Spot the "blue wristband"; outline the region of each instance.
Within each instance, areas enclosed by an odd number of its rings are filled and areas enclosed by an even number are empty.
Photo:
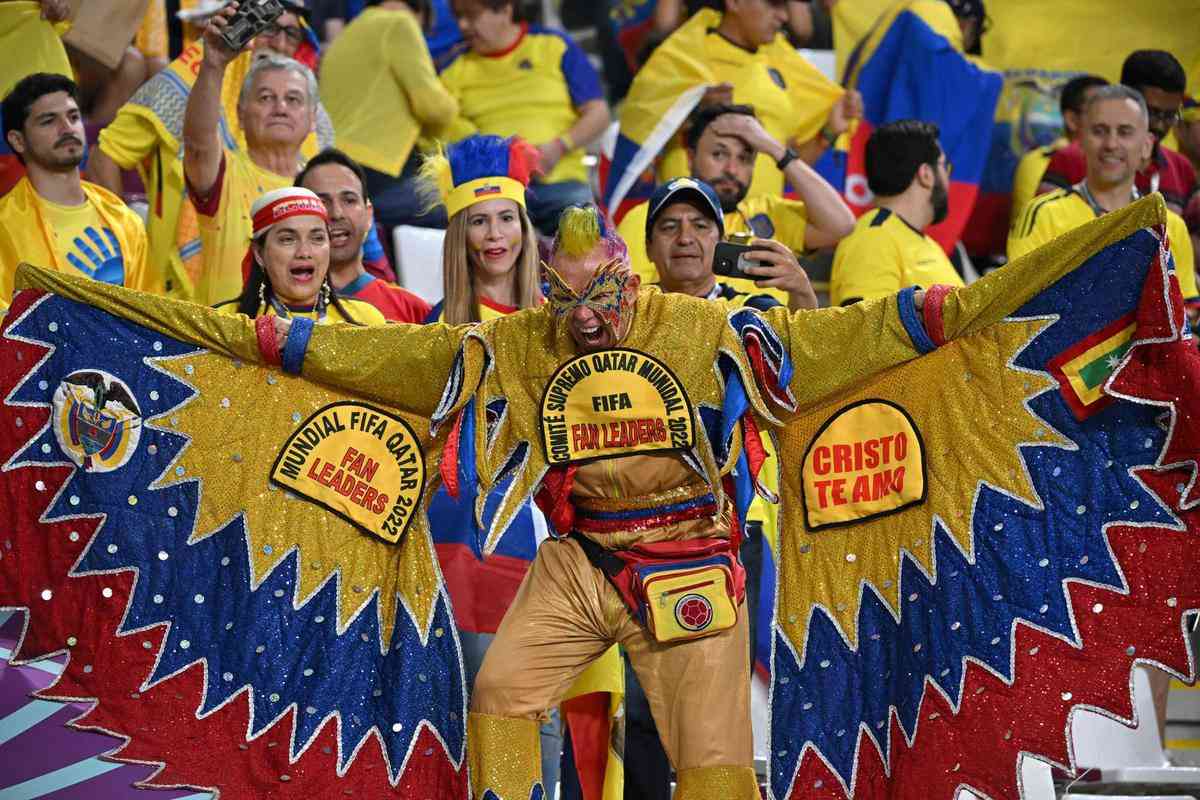
[[[292,318],[287,338],[281,356],[281,364],[284,371],[290,374],[297,375],[301,373],[303,363],[308,344],[314,327],[314,320],[302,317]]]
[[[928,334],[915,303],[915,294],[919,287],[915,286],[910,286],[901,290],[898,294],[898,308],[900,318],[914,346],[923,354],[929,353],[937,349],[937,345]]]

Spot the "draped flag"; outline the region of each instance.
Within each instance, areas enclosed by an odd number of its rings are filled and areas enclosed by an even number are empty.
[[[913,7],[919,4],[909,0],[895,4],[881,16],[848,57],[842,84],[862,92],[864,116],[844,149],[830,149],[817,164],[818,171],[840,190],[857,216],[870,209],[874,199],[868,187],[865,170],[865,143],[878,126],[900,119],[914,118],[939,124],[941,145],[952,168],[948,218],[926,231],[949,252],[962,236],[976,199],[987,158],[988,139],[1002,82],[1000,76],[976,66],[939,30],[944,26],[929,21]],[[939,3],[944,13],[949,14],[948,7]]]
[[[1200,604],[1200,575],[1193,566],[1200,529],[1196,452],[1200,452],[1200,362],[1165,248],[1162,201],[1156,198],[1097,220],[959,291],[926,293],[925,333],[912,328],[924,358],[864,381],[855,392],[807,413],[781,436],[785,496],[801,503],[785,506],[772,692],[771,789],[775,798],[825,797],[951,798],[962,785],[990,797],[1016,797],[1020,753],[1071,767],[1068,720],[1072,708],[1086,706],[1127,721],[1132,717],[1130,668],[1137,662],[1153,663],[1194,680],[1181,615]],[[1034,290],[1023,284],[1038,275],[1055,276]]]
[[[28,609],[28,624],[11,653],[14,665],[64,652],[69,657],[60,679],[37,693],[41,699],[88,703],[92,707],[71,724],[127,740],[108,744],[117,760],[164,765],[145,785],[217,790],[227,797],[278,796],[465,797],[465,688],[452,612],[440,578],[422,507],[434,485],[421,453],[432,453],[425,421],[342,396],[253,363],[258,349],[243,335],[244,318],[221,317],[187,304],[130,294],[94,298],[89,306],[41,290],[18,293],[0,335],[0,504],[7,512],[0,572],[0,607]],[[154,332],[120,315],[146,314],[153,302],[155,322],[178,333]],[[208,350],[181,340],[188,330],[214,344]]]
[[[621,106],[618,128],[607,135],[599,168],[603,205],[617,222],[631,206],[648,199],[656,184],[654,163],[711,85],[721,83],[705,58],[705,39],[720,22],[721,14],[713,9],[701,9],[655,49],[640,71]],[[798,119],[792,120],[799,141],[805,141],[816,135],[841,91],[793,49],[781,36],[765,47],[779,84],[804,102],[796,102]],[[738,97],[736,88],[738,81],[732,79],[735,103]]]
[[[811,394],[779,436],[782,499],[773,659],[770,779],[773,797],[951,798],[964,785],[991,797],[1015,797],[1021,753],[1071,767],[1068,720],[1075,706],[1131,718],[1130,668],[1145,661],[1194,680],[1182,616],[1200,608],[1200,575],[1193,566],[1199,536],[1200,356],[1187,329],[1165,235],[1165,206],[1157,195],[1091,222],[961,290],[930,289],[916,312],[911,289],[873,305],[790,316],[703,307],[723,341],[746,341],[756,384],[743,384],[735,347],[721,350],[719,376],[692,361],[696,429],[725,447],[698,467],[737,463],[723,483],[743,511],[757,460],[750,429],[731,439],[760,381],[781,404],[792,401],[792,357],[816,363],[802,338],[784,347],[767,320],[803,331],[883,309],[908,338],[887,370],[842,360],[802,380],[844,388]],[[21,270],[23,285],[0,331],[0,503],[13,514],[0,542],[0,607],[28,610],[14,662],[66,654],[65,672],[38,697],[96,704],[74,725],[126,738],[115,758],[165,766],[150,785],[222,789],[229,797],[342,794],[465,797],[463,680],[453,623],[424,516],[439,472],[453,479],[507,474],[483,459],[446,468],[416,452],[469,455],[468,441],[510,464],[513,443],[537,423],[510,409],[493,431],[461,388],[482,374],[481,351],[427,346],[452,374],[435,419],[465,408],[434,442],[425,420],[261,366],[255,328],[243,319],[50,272]],[[338,361],[378,340],[335,329]],[[527,313],[523,327],[484,326],[466,335],[527,334],[547,318]],[[363,381],[353,364],[321,373],[327,380]],[[553,360],[555,353],[520,350],[520,364]],[[656,328],[656,342],[696,334],[667,326]],[[514,486],[535,487],[545,476],[517,471]],[[522,489],[494,516],[511,520]],[[638,308],[670,300],[648,291]],[[423,391],[397,381],[388,392]],[[425,330],[396,333],[414,344]]]
[[[494,634],[536,553],[537,546],[546,534],[544,517],[530,504],[524,507],[490,553],[484,554],[483,530],[475,518],[474,507],[469,503],[455,501],[443,490],[439,490],[431,503],[429,512],[434,544],[453,604],[454,615],[461,630]],[[507,486],[489,496],[485,520],[490,520]]]

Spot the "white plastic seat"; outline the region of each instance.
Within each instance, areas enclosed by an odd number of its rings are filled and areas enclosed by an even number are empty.
[[[442,274],[444,230],[403,225],[393,229],[396,279],[400,285],[417,294],[432,305],[443,299],[443,281]]]

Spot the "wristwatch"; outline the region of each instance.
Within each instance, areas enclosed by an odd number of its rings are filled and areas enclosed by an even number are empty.
[[[776,167],[783,172],[792,161],[800,157],[798,152],[789,146],[785,148],[783,155],[776,161]]]

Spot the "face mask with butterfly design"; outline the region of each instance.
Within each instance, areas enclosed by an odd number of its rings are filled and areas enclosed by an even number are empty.
[[[595,274],[582,293],[577,293],[551,266],[543,265],[549,280],[549,291],[548,302],[551,312],[562,322],[578,307],[582,306],[595,312],[616,339],[619,335],[624,314],[631,304],[625,292],[631,274],[620,258],[609,261],[598,267]]]

